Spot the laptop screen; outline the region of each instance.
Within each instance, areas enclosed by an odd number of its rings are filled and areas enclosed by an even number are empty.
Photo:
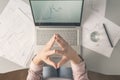
[[[80,26],[82,17],[83,3],[84,0],[30,0],[30,3],[33,17],[35,25],[36,26]]]

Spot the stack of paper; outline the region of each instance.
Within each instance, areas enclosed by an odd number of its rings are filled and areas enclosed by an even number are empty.
[[[103,55],[107,57],[110,57],[114,48],[119,40],[120,38],[120,27],[107,19],[100,15],[93,12],[92,12],[88,19],[87,20],[83,25],[83,32],[82,30],[83,34],[83,46],[98,53]],[[111,39],[112,43],[114,47],[111,47],[110,43],[108,39],[107,35],[103,26],[103,22],[105,24],[109,33],[109,35]],[[99,34],[95,37],[98,38],[98,41],[93,41],[92,38],[92,34],[93,32],[97,32]]]
[[[33,54],[33,52],[35,44],[35,28],[33,23],[32,16],[30,11],[30,7],[27,4],[20,0],[10,0],[9,2],[0,16],[0,56],[1,56],[20,65],[22,66],[26,66],[30,59]]]

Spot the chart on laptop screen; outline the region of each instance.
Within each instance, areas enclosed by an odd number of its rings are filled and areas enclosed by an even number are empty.
[[[31,0],[30,3],[31,1],[31,6],[34,19],[35,23],[76,23],[80,24],[81,18],[82,8],[83,0]]]

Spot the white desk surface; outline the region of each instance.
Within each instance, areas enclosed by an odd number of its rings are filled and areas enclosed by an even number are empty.
[[[24,69],[22,67],[16,64],[5,59],[1,57],[0,58],[0,73],[3,73],[16,70],[20,69]]]
[[[114,70],[115,68],[113,69],[113,66],[115,67],[115,65],[117,65],[120,66],[119,64],[119,60],[120,60],[119,58],[119,52],[120,52],[119,48],[120,49],[120,42],[117,44],[117,47],[115,48],[114,52],[113,51],[114,55],[112,56],[112,58],[109,59],[107,59],[102,56],[99,56],[94,52],[90,50],[85,48],[85,47],[83,53],[87,53],[84,56],[87,62],[88,65],[87,65],[89,67],[89,69],[94,71],[101,72],[101,73],[112,73],[113,72],[113,73],[117,73],[118,72],[118,75],[120,73],[119,70],[120,68],[117,68],[117,66],[116,67],[117,69],[116,70]],[[24,69],[20,66],[12,62],[11,62],[5,59],[0,57],[0,73],[10,72],[9,71],[18,70],[18,69]],[[8,0],[0,0],[0,14],[7,3],[8,1]],[[93,60],[96,60],[97,62],[92,64],[92,62],[95,62]],[[29,0],[24,0],[25,2],[28,2]],[[112,66],[111,65],[115,63],[117,63],[115,65]],[[104,60],[104,61],[100,62],[100,60]],[[87,54],[92,54],[89,56],[89,55],[87,55]],[[100,69],[100,64],[102,66]],[[98,66],[97,64],[99,64]],[[98,67],[97,69],[96,67]],[[110,68],[108,68],[109,66]],[[103,71],[101,71],[102,69]],[[92,56],[90,57],[90,56]],[[102,68],[102,67],[104,67]],[[106,70],[106,69],[108,69]],[[117,60],[116,60],[117,59]],[[111,66],[111,67],[110,66]],[[103,69],[104,68],[104,69]],[[107,71],[108,70],[108,71]]]

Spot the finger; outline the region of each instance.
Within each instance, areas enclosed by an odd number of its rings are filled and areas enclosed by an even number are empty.
[[[55,62],[54,62],[49,58],[44,62],[47,63],[49,65],[53,66],[56,70],[57,68],[57,66]]]
[[[55,40],[59,47],[63,49],[64,47],[63,41],[62,43],[59,39],[55,39]]]
[[[64,38],[63,40],[63,36],[62,38],[59,34],[55,34],[55,38],[57,39],[58,38],[60,40],[62,40],[60,41],[66,44],[68,44],[66,40]]]
[[[62,56],[64,55],[64,51],[60,50],[55,50],[55,53],[59,55],[63,55]]]
[[[46,45],[48,49],[51,49],[54,44],[55,40],[55,35],[53,35],[53,36]]]
[[[55,34],[55,37],[61,39],[62,41],[66,41],[58,34]]]
[[[64,48],[65,46],[65,41],[64,40],[60,35],[56,34],[55,37],[55,39],[56,43],[60,46],[58,47]]]
[[[52,55],[56,53],[56,50],[51,50],[47,52],[47,54],[48,56]]]
[[[63,65],[68,61],[68,58],[64,57],[62,57],[62,59],[58,62],[57,67],[58,68]]]

